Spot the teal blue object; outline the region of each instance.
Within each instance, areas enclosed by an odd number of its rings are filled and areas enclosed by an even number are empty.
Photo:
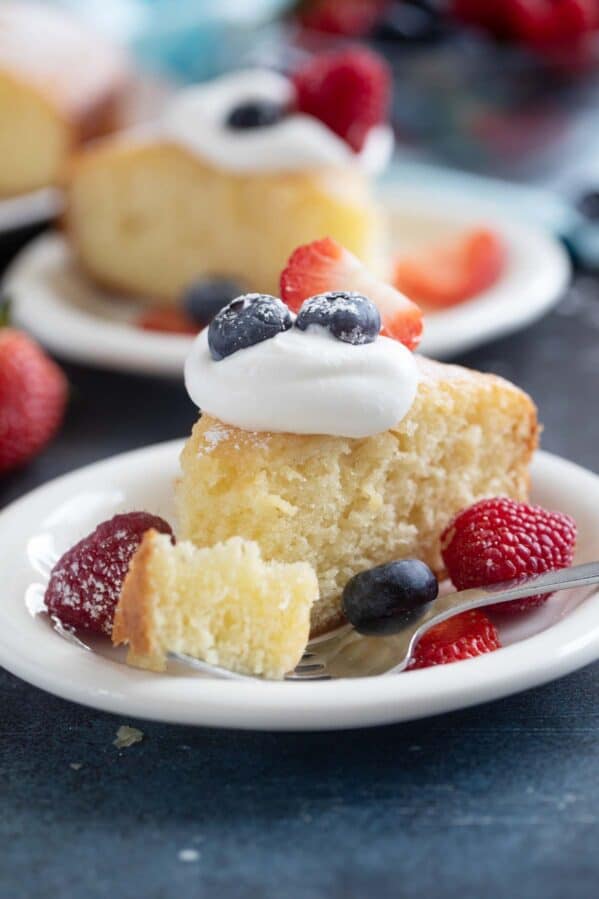
[[[186,82],[209,78],[235,65],[241,64],[251,49],[254,32],[273,21],[291,5],[290,0],[181,0],[127,0],[137,8],[138,22],[131,48],[141,63],[152,69],[161,71]]]

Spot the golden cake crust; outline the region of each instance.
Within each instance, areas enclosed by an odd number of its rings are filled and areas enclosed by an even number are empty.
[[[319,576],[321,599],[313,610],[312,634],[331,629],[341,618],[340,594],[345,583],[357,571],[395,558],[415,556],[424,560],[441,576],[443,570],[439,544],[440,533],[456,513],[484,496],[507,495],[522,501],[528,497],[530,460],[539,440],[535,406],[527,395],[503,379],[419,358],[420,383],[413,407],[401,423],[385,433],[358,440],[348,438],[248,432],[226,425],[205,414],[196,424],[182,454],[182,475],[177,488],[177,505],[182,537],[204,546],[236,533],[260,543],[264,557],[291,561],[304,560],[312,564]]]

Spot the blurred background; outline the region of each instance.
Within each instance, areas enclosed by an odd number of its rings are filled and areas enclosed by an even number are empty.
[[[386,57],[394,72],[393,123],[398,141],[397,162],[401,164],[389,177],[438,179],[440,186],[462,173],[463,184],[501,204],[519,204],[519,214],[546,225],[565,239],[578,262],[590,268],[599,267],[599,236],[594,224],[599,218],[599,0],[325,0],[220,0],[86,0],[53,0],[91,21],[97,30],[125,44],[144,71],[168,82],[183,83],[206,79],[240,65],[268,65],[287,71],[305,56],[359,40],[367,42]],[[536,190],[505,194],[505,183],[493,183],[492,177]],[[488,176],[483,183],[475,176]]]

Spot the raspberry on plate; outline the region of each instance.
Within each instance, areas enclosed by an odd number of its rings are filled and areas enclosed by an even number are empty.
[[[441,545],[444,564],[455,587],[459,590],[478,587],[567,567],[572,563],[576,538],[576,524],[570,516],[560,512],[553,512],[504,497],[480,501],[457,515],[441,535]],[[518,612],[540,606],[549,595],[538,595],[487,608],[500,612]]]
[[[386,0],[312,0],[308,4],[304,4],[298,12],[298,19],[304,27],[321,32],[352,37],[358,37],[366,35],[373,27],[384,8],[387,4]]]
[[[12,328],[1,328],[0,333],[0,476],[29,462],[40,452],[56,433],[63,419],[67,400],[68,388],[66,379],[62,371],[29,336]]]
[[[387,120],[391,94],[391,77],[386,62],[379,56],[368,49],[357,47],[313,57],[292,75],[296,93],[296,107],[298,111],[315,117],[323,122],[357,152],[362,149],[371,128]]]
[[[62,625],[93,633],[111,636],[114,614],[131,559],[146,532],[151,529],[172,535],[170,525],[161,518],[144,512],[132,512],[118,515],[99,525],[94,531],[71,548],[61,557],[52,570],[45,596],[45,603],[50,615],[57,618]]]
[[[389,284],[377,280],[354,255],[333,239],[328,237],[298,247],[291,255],[281,275],[280,290],[282,299],[296,313],[307,298],[333,291],[353,291],[361,294],[377,305],[382,321],[382,334],[397,340],[412,350],[418,346],[423,330],[422,313],[419,307]]]
[[[477,609],[453,617],[433,627],[421,638],[416,647],[410,670],[455,662],[473,658],[500,648],[500,643],[496,628],[486,615]]]

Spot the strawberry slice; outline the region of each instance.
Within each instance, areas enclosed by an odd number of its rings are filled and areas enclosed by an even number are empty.
[[[367,296],[379,309],[383,325],[381,333],[399,341],[413,351],[418,345],[422,334],[422,313],[418,306],[400,293],[391,285],[376,279],[355,256],[332,238],[327,237],[299,247],[292,253],[281,275],[281,297],[294,312],[298,311],[304,300],[318,294],[336,290],[352,290]]]
[[[396,262],[393,280],[395,286],[413,300],[430,309],[442,309],[464,302],[493,285],[500,276],[504,268],[506,257],[505,248],[500,236],[490,229],[476,228],[463,233],[457,237],[425,248]]]
[[[177,309],[158,309],[150,309],[141,313],[136,322],[137,327],[150,331],[157,331],[165,333],[182,334],[197,334],[200,329],[198,325],[184,313]]]
[[[410,669],[422,668],[469,659],[500,648],[500,643],[496,628],[487,616],[478,609],[455,616],[434,627],[424,635],[417,645]]]

